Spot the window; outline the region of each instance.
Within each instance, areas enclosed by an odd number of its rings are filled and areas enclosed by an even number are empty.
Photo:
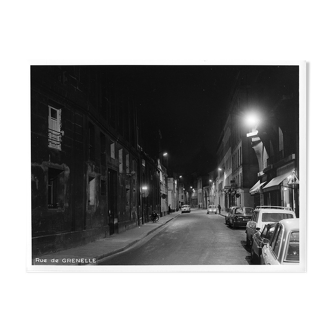
[[[266,238],[269,240],[271,240],[275,229],[275,226],[271,226],[271,228],[270,226],[266,235]]]
[[[242,208],[237,208],[235,212],[235,214],[243,214],[244,213]]]
[[[279,126],[278,130],[279,128],[279,151],[282,151],[284,149],[283,134],[282,130],[281,130]]]
[[[273,250],[276,256],[277,258],[278,256],[281,243],[282,235],[283,231],[282,233],[282,227],[279,227],[278,233],[276,237],[276,240],[274,245]]]
[[[249,213],[253,213],[253,209],[251,208],[245,207],[244,209],[243,207],[244,213],[249,214]]]
[[[269,225],[266,225],[263,230],[261,234],[262,239],[263,238],[266,238],[266,235],[268,231],[269,227]]]
[[[115,143],[111,143],[110,146],[110,155],[112,159],[115,159]]]
[[[58,169],[54,168],[48,168],[48,208],[56,208],[63,207],[63,197],[64,199],[62,182],[63,170]]]
[[[284,213],[263,213],[262,218],[262,222],[277,222],[283,219],[288,219],[293,218],[293,216],[292,214]]]
[[[48,147],[56,149],[61,150],[61,109],[57,109],[53,107],[49,106],[48,125]]]
[[[297,231],[290,233],[290,237],[287,250],[285,261],[299,262],[299,232]]]
[[[89,183],[88,190],[89,188],[88,199],[88,206],[90,209],[90,207],[95,205],[95,178],[89,176]]]

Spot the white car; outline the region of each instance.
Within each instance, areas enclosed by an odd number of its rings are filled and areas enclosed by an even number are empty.
[[[181,209],[181,213],[188,212],[189,214],[191,210],[189,205],[182,205]]]
[[[252,247],[253,236],[256,232],[263,229],[265,225],[277,222],[283,219],[296,218],[296,216],[294,212],[291,208],[279,206],[257,206],[254,211],[252,218],[252,220],[247,222],[246,229],[246,242],[247,246]]]
[[[218,214],[217,213],[217,207],[214,205],[209,205],[207,210],[207,214],[212,213]]]
[[[274,232],[270,241],[265,241],[262,248],[261,263],[267,265],[282,265],[299,264],[300,260],[299,249],[299,218],[295,219],[287,219],[279,221],[275,227]]]

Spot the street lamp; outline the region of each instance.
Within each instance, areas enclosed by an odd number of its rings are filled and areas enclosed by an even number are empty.
[[[259,121],[257,114],[253,113],[249,113],[251,114],[247,114],[247,117],[246,115],[245,120],[248,126],[252,127],[256,127],[258,125]]]
[[[144,205],[143,198],[146,198],[147,197],[147,193],[148,187],[146,186],[142,186],[141,190],[142,198],[142,224],[144,224]]]
[[[166,159],[166,166],[168,169],[168,154],[169,153],[165,152],[163,153],[163,157],[167,158]]]

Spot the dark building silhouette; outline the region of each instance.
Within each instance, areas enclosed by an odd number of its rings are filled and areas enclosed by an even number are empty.
[[[160,203],[159,174],[157,163],[144,152],[144,136],[140,129],[141,125],[140,120],[141,105],[118,71],[113,68],[104,66],[31,66],[31,168],[32,212],[32,244],[33,256],[75,246],[134,227],[147,220],[146,215],[152,210],[159,210]],[[148,195],[142,195],[142,184],[148,187]]]

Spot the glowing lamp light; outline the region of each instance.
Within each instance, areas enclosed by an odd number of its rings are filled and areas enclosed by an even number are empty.
[[[258,116],[254,113],[251,113],[247,115],[245,119],[246,124],[251,127],[255,127],[259,124],[259,120]]]

